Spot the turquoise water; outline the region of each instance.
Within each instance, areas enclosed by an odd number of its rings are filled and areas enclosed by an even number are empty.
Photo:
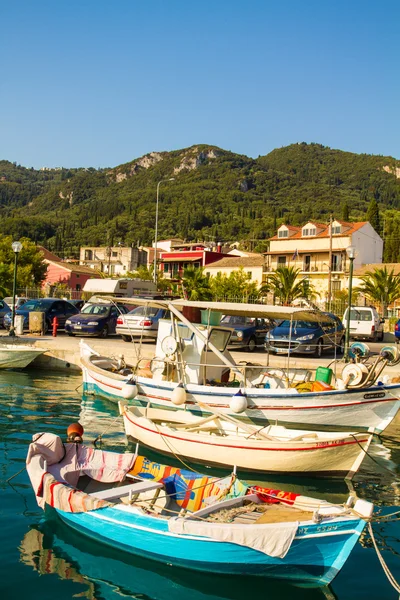
[[[37,505],[25,470],[7,484],[7,479],[23,468],[28,444],[33,434],[42,431],[51,431],[64,437],[67,426],[78,418],[85,428],[85,440],[90,443],[99,433],[106,431],[103,448],[120,450],[127,448],[116,406],[109,401],[81,395],[81,377],[61,374],[51,375],[37,371],[15,372],[0,372],[0,472],[1,492],[0,515],[1,546],[0,555],[0,599],[61,600],[75,598],[114,600],[125,598],[152,600],[196,600],[266,598],[321,600],[326,599],[392,599],[399,597],[386,580],[368,535],[364,534],[361,543],[357,544],[345,566],[329,588],[304,589],[269,580],[208,576],[124,555],[81,537],[56,521],[44,521],[42,512]],[[374,452],[379,463],[393,472],[388,473],[369,459],[365,460],[354,484],[359,496],[374,502],[382,514],[400,510],[400,432],[393,428],[390,434],[399,441],[385,442],[385,447],[377,447]],[[273,487],[279,487],[340,502],[347,498],[348,488],[343,481],[289,480],[282,477],[274,480],[264,478]],[[389,523],[374,524],[376,538],[391,572],[400,582],[400,520]]]

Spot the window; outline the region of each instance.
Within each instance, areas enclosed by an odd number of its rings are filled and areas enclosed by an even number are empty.
[[[333,225],[332,228],[332,235],[336,234],[340,234],[341,232],[341,225],[339,224],[337,225]]]
[[[126,290],[127,288],[127,281],[121,281],[119,285],[120,289],[122,290]]]
[[[316,228],[314,227],[309,227],[307,228],[303,228],[302,233],[303,237],[311,236],[315,236],[316,234]]]
[[[278,238],[288,238],[288,231],[287,229],[283,229],[278,231]]]
[[[79,274],[76,274],[76,277],[77,279],[81,277],[80,276]]]
[[[311,267],[311,255],[305,255],[304,258],[303,267],[303,271],[310,271]]]
[[[337,292],[341,291],[341,281],[332,281],[332,292]]]
[[[219,329],[212,329],[209,336],[209,340],[220,352],[224,352],[229,339],[230,339],[231,333],[230,331],[226,331]],[[208,351],[212,351],[209,348]]]
[[[332,271],[338,271],[342,270],[342,258],[340,254],[333,254],[332,257],[332,263],[331,267]]]
[[[92,260],[93,258],[93,254],[92,250],[85,250],[84,257],[85,255],[85,260]]]
[[[164,273],[169,273],[169,269],[170,271],[169,266],[171,266],[167,263],[164,263]]]
[[[285,266],[286,264],[286,256],[278,256],[278,267],[281,266]]]
[[[117,257],[118,255],[119,254],[115,251],[113,251],[112,254],[113,257]]]

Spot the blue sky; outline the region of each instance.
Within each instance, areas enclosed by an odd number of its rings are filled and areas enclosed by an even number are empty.
[[[168,151],[206,142],[253,158],[294,142],[315,142],[352,152],[390,155],[400,159],[400,34],[400,3],[396,0],[313,1],[229,0],[21,0],[13,2],[0,3],[0,157],[27,166],[106,167],[128,162],[151,151]]]

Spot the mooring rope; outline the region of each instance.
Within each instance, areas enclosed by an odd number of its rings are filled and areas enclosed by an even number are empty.
[[[385,561],[377,545],[372,527],[371,521],[368,524],[368,528],[378,559],[387,578],[389,582],[396,591],[400,594],[400,586],[395,579]]]

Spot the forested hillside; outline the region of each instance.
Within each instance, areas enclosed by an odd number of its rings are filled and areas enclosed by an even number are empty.
[[[159,238],[178,236],[186,239],[211,239],[216,241],[243,240],[248,247],[257,250],[265,250],[267,238],[273,235],[281,222],[298,225],[309,219],[327,221],[331,212],[335,217],[353,220],[364,220],[371,200],[377,201],[381,215],[381,232],[386,241],[385,260],[400,261],[400,162],[390,157],[353,154],[313,144],[302,143],[275,150],[265,156],[254,159],[207,145],[199,145],[178,151],[153,153],[112,169],[66,169],[46,171],[37,171],[0,160],[0,231],[17,237],[27,236],[61,255],[75,254],[81,244],[150,244],[154,237],[156,189],[159,181],[175,177],[174,181],[163,182],[160,187]]]

